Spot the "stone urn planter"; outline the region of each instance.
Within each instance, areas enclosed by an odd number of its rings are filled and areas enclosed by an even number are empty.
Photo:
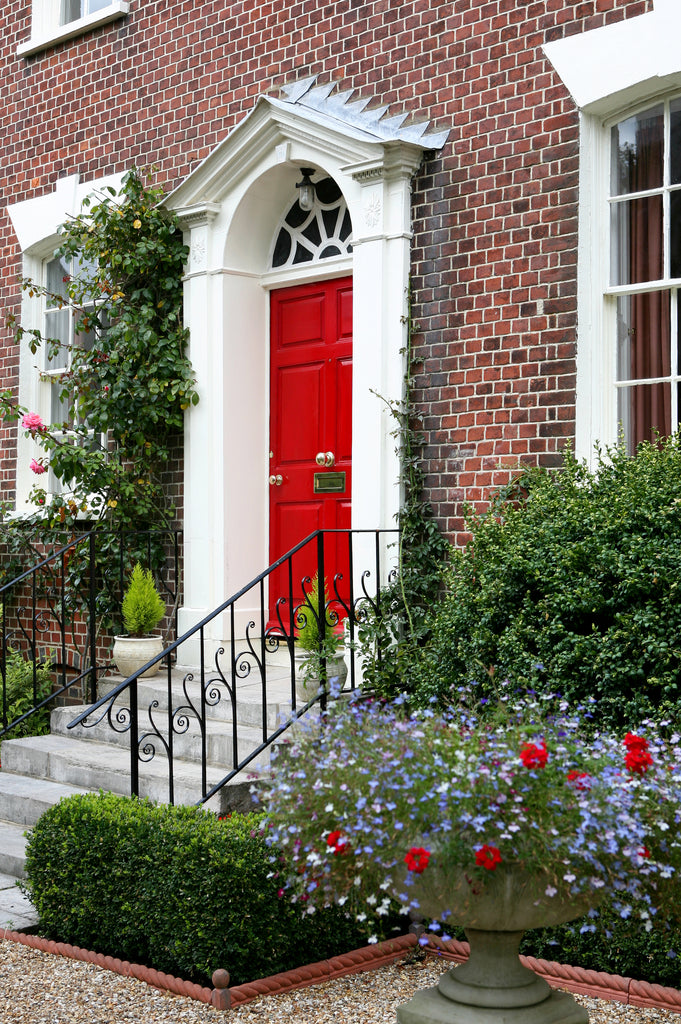
[[[548,897],[545,892],[553,880],[547,872],[528,873],[515,864],[500,865],[482,881],[458,868],[448,872],[439,868],[435,856],[422,876],[415,876],[410,892],[418,901],[424,916],[437,917],[444,907],[452,909],[447,923],[462,926],[470,945],[470,956],[465,964],[456,966],[442,976],[435,987],[417,992],[413,998],[397,1010],[398,1024],[526,1024],[586,1024],[589,1014],[567,993],[553,991],[546,981],[521,964],[518,952],[523,932],[531,928],[556,925],[580,917],[599,901],[595,894],[572,896],[567,891]]]
[[[310,668],[310,652],[305,650],[295,652],[295,684],[297,701],[306,703],[318,694],[320,683],[319,675],[314,675]],[[348,669],[342,653],[337,653],[328,657],[326,661],[327,682],[336,678],[341,689],[347,677]]]
[[[130,676],[163,650],[162,636],[150,635],[141,637],[125,635],[118,635],[114,637],[113,658],[120,674],[126,677]],[[161,665],[160,661],[148,671],[142,674],[139,678],[149,678],[156,675]]]

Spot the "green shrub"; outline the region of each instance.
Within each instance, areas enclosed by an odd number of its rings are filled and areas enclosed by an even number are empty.
[[[332,956],[366,944],[368,934],[342,908],[334,908],[310,915],[278,895],[278,880],[260,829],[262,815],[235,815],[223,821],[199,808],[161,806],[109,794],[89,794],[66,799],[44,814],[30,834],[27,849],[27,890],[38,912],[43,935],[148,965],[175,975],[206,983],[217,967],[228,968],[233,985]]]
[[[144,636],[157,626],[165,614],[165,604],[159,593],[150,569],[144,569],[138,561],[132,571],[129,583],[122,600],[122,613],[124,625],[127,632],[134,636]]]
[[[446,597],[434,613],[431,642],[412,670],[414,700],[422,705],[434,696],[447,704],[460,684],[476,680],[489,690],[489,681],[506,677],[563,695],[573,703],[596,697],[599,721],[609,725],[635,724],[651,713],[674,712],[681,692],[681,443],[678,435],[658,445],[642,444],[633,459],[621,448],[600,455],[596,472],[591,473],[568,453],[561,471],[532,470],[494,499],[488,512],[471,522],[472,541],[466,551],[454,552]]]
[[[34,698],[34,662],[26,659],[20,652],[7,650],[5,661],[5,696],[7,711],[7,724],[11,723],[31,709],[36,702]],[[46,734],[49,730],[49,708],[44,708],[4,734],[3,739]],[[52,687],[52,678],[49,668],[45,665],[37,664],[35,668],[35,696],[38,703],[50,695]],[[2,727],[3,710],[2,703],[2,682],[0,678],[0,727]]]
[[[523,954],[571,965],[677,988],[681,985],[681,922],[669,929],[655,925],[648,933],[633,925],[631,920],[619,917],[607,900],[600,907],[598,920],[586,918],[555,928],[538,929],[525,933],[521,947]],[[634,906],[632,917],[638,912]],[[590,930],[595,924],[595,932]]]

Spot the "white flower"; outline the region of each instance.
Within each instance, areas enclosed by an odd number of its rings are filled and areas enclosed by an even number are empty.
[[[356,916],[356,920],[359,922],[363,922],[367,919],[367,915],[365,913],[361,913]]]
[[[557,890],[556,888],[552,886],[548,886],[545,891],[545,895],[549,897],[553,897],[557,894]]]
[[[325,812],[328,813],[334,813],[334,807],[332,803],[330,803],[325,806]]]
[[[377,936],[376,935],[372,935],[367,940],[369,944],[374,944],[378,942]]]

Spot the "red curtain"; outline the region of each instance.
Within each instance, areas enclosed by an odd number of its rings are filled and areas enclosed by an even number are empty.
[[[670,317],[670,294],[666,291],[631,296],[631,355],[630,376],[634,379],[669,377],[671,372]],[[663,273],[663,208],[661,196],[657,195],[630,202],[630,281],[634,283],[660,279]],[[630,404],[630,435],[627,439],[632,450],[640,441],[653,439],[655,428],[663,435],[671,434],[671,391],[668,382],[628,388]],[[631,169],[632,179],[630,185],[632,192],[660,186],[662,180],[663,156],[662,118],[644,121],[637,132],[636,160]]]

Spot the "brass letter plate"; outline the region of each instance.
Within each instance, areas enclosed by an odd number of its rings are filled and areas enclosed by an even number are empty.
[[[313,490],[315,494],[332,493],[344,492],[346,488],[346,472],[314,472],[314,486]]]

